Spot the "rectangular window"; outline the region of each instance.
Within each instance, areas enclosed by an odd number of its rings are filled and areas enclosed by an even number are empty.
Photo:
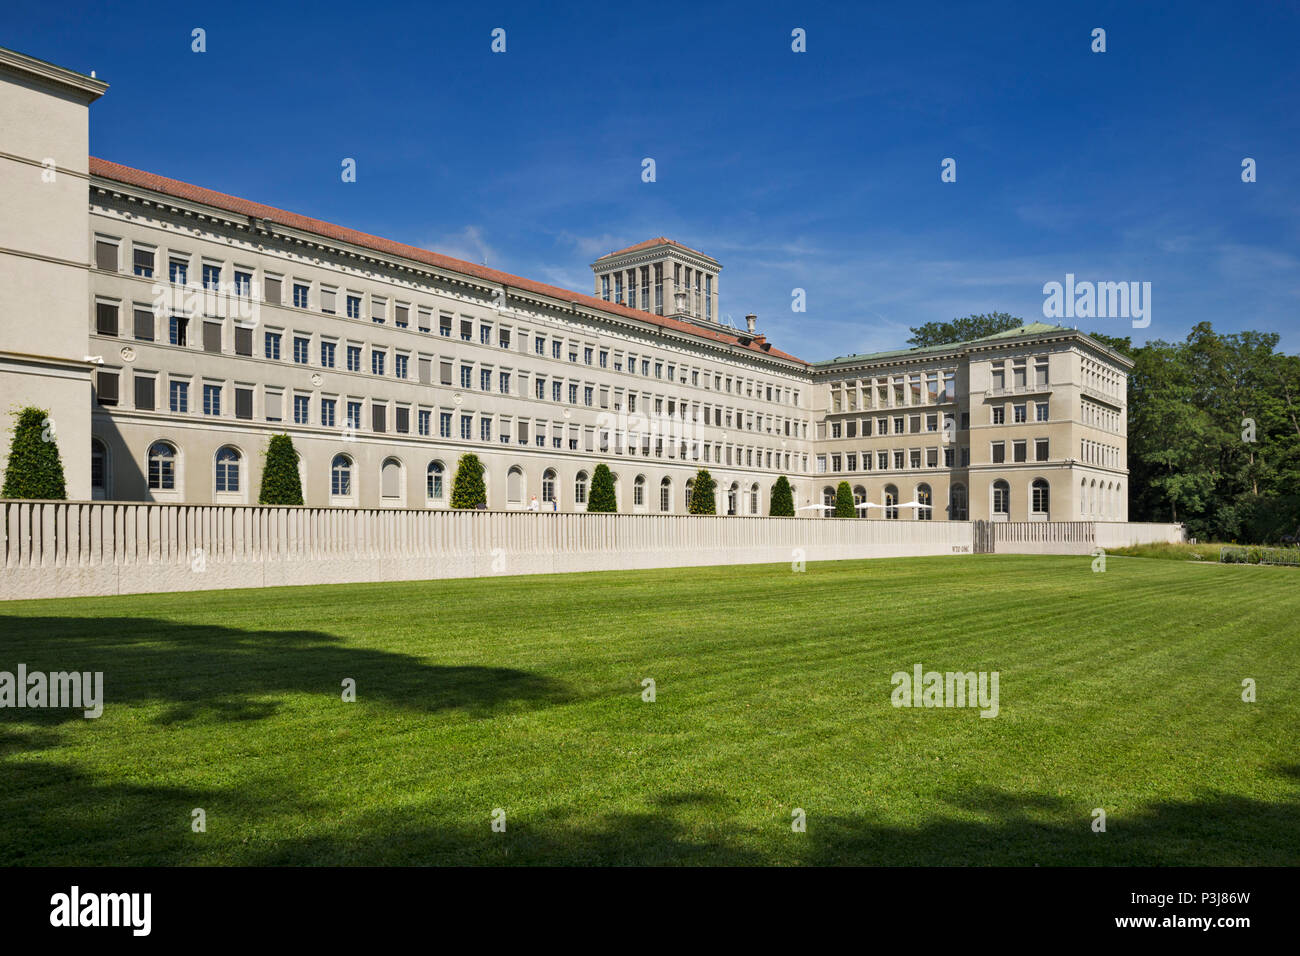
[[[320,350],[321,354],[321,366],[324,368],[335,368],[335,363],[336,343],[322,341]]]
[[[155,249],[135,247],[133,251],[133,269],[134,275],[152,279],[155,266]]]
[[[1048,409],[1049,407],[1047,402],[1036,403],[1036,416],[1035,420],[1039,422],[1045,422],[1049,420],[1048,415]]]
[[[155,378],[150,375],[137,374],[133,375],[135,394],[135,409],[140,410],[155,410]]]
[[[282,278],[269,276],[264,276],[263,285],[263,290],[265,301],[270,304],[279,305],[282,303],[281,287]]]
[[[418,434],[425,437],[429,437],[431,432],[431,410],[419,410],[417,420]]]
[[[203,283],[204,288],[208,290],[219,290],[221,279],[221,267],[218,265],[204,263],[202,267]]]
[[[382,351],[372,349],[372,374],[379,376],[385,375],[385,369],[386,353]]]
[[[1049,460],[1049,439],[1035,439],[1035,460],[1039,462],[1045,462]]]
[[[97,240],[95,246],[95,258],[96,268],[105,271],[116,272],[118,268],[118,244],[110,241]]]
[[[221,386],[212,384],[204,384],[203,389],[203,411],[204,415],[213,416],[219,416],[221,413]]]
[[[253,329],[249,327],[236,326],[234,330],[235,344],[235,354],[242,356],[252,356],[253,350]]]
[[[991,459],[992,463],[1005,463],[1005,442],[995,442],[991,444]]]
[[[251,288],[252,276],[250,272],[236,270],[234,274],[234,291],[237,296],[246,297],[251,297]]]
[[[309,396],[303,395],[295,395],[293,399],[293,419],[295,424],[304,425],[309,423]]]
[[[308,300],[309,286],[302,284],[296,282],[293,286],[293,305],[298,308],[304,309],[308,309]]]
[[[361,426],[362,407],[362,403],[358,401],[348,401],[346,406],[347,424],[352,430],[360,430]]]
[[[405,434],[409,433],[409,420],[410,408],[400,406],[395,408],[394,413],[394,431],[401,434]]]
[[[322,288],[320,294],[320,309],[322,313],[331,315],[335,314],[336,306],[336,290],[330,289]]]
[[[279,360],[280,356],[281,336],[279,333],[266,332],[265,335],[265,347],[264,352],[267,359]]]
[[[472,440],[472,415],[466,414],[460,415],[460,432],[462,440]]]
[[[401,304],[395,304],[395,326],[401,328],[405,328],[409,327],[409,307]]]
[[[114,336],[119,335],[119,308],[117,304],[100,302],[96,304],[96,333],[101,335]]]
[[[448,316],[440,316],[439,325],[439,334],[444,337],[450,337],[452,330],[452,319]]]
[[[321,403],[321,423],[322,427],[331,428],[335,426],[336,420],[336,400],[331,398],[322,398]]]
[[[171,283],[184,286],[187,282],[188,272],[188,261],[179,259],[173,258],[169,262],[169,279]]]
[[[171,412],[181,414],[188,413],[188,382],[174,380],[169,383],[169,407]]]
[[[361,300],[360,296],[346,295],[346,314],[348,318],[360,318],[361,304]]]
[[[361,355],[362,349],[358,346],[353,346],[349,345],[347,348],[347,370],[351,372],[360,372],[361,368]]]
[[[397,354],[395,357],[394,374],[396,378],[403,379],[408,379],[409,356],[402,354]]]
[[[169,320],[169,340],[170,344],[178,346],[187,346],[187,338],[188,318],[183,316],[172,316]]]
[[[309,356],[310,338],[299,336],[294,336],[294,363],[305,365],[309,363]]]
[[[220,353],[222,349],[222,326],[220,322],[204,321],[203,326],[203,350],[210,353]]]
[[[452,437],[452,414],[449,412],[440,412],[439,418],[440,422],[439,431],[440,437],[447,438]]]

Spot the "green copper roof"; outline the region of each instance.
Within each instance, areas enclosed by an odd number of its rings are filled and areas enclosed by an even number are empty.
[[[813,367],[823,367],[850,361],[867,361],[900,357],[922,356],[927,354],[952,350],[981,343],[1036,334],[1075,331],[1066,327],[1037,322],[1032,322],[1018,327],[971,340],[907,349],[841,356],[828,360],[811,363]]]

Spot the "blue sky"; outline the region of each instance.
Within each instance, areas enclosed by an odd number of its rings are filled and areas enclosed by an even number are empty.
[[[1080,320],[1086,330],[1178,340],[1199,320],[1226,331],[1252,328],[1279,332],[1286,351],[1300,352],[1300,15],[1296,3],[761,4],[331,4],[79,4],[11,6],[0,44],[103,78],[112,88],[91,110],[91,149],[99,156],[578,290],[591,291],[590,263],[598,254],[664,234],[720,259],[722,310],[738,323],[751,310],[776,345],[810,360],[904,345],[909,325],[998,310],[1041,320],[1044,284],[1073,272],[1080,280],[1152,282],[1152,325],[1137,331],[1122,319]],[[1242,158],[1257,160],[1258,182],[1241,183]],[[341,182],[342,158],[357,159],[357,183]],[[944,157],[957,159],[957,182],[939,181]],[[806,29],[807,53],[791,52],[791,30]],[[1090,52],[1094,27],[1106,29],[1107,52]],[[207,53],[191,52],[191,30],[206,30]],[[490,32],[506,29],[506,53],[492,54]],[[644,157],[656,160],[657,182],[641,182]],[[790,310],[794,288],[806,289],[807,312]]]

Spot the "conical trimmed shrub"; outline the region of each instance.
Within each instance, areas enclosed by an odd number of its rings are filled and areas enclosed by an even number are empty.
[[[694,479],[691,495],[689,513],[697,515],[716,515],[716,482],[707,469],[699,469]]]
[[[794,516],[794,504],[792,488],[786,476],[780,475],[772,488],[769,511],[769,516]]]
[[[474,509],[487,504],[487,494],[484,479],[484,466],[474,453],[466,453],[460,457],[452,489],[451,507],[455,509]]]
[[[28,406],[18,412],[5,470],[4,482],[0,497],[19,499],[66,500],[65,476],[48,410]]]
[[[841,518],[852,518],[858,516],[852,491],[847,481],[841,481],[838,485],[835,500],[834,517]]]
[[[608,513],[617,513],[617,503],[614,479],[612,473],[606,464],[601,463],[596,466],[593,473],[587,505],[587,512]]]
[[[304,501],[296,453],[291,438],[286,434],[271,435],[264,457],[259,503],[263,505],[303,505]]]

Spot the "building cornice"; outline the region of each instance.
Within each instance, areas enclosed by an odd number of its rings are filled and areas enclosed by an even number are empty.
[[[0,70],[43,82],[79,96],[88,104],[99,98],[108,88],[108,84],[100,80],[0,46]]]

